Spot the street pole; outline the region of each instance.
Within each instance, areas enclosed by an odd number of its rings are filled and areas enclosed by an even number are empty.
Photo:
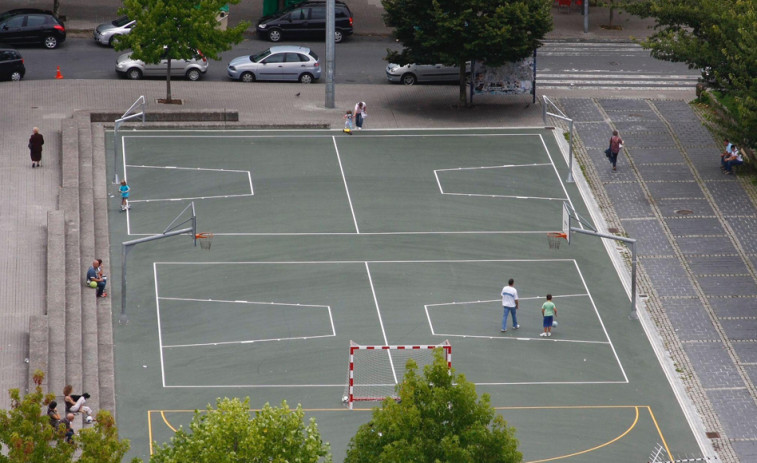
[[[335,0],[326,0],[326,81],[325,108],[335,108],[335,87],[334,80],[335,58]]]

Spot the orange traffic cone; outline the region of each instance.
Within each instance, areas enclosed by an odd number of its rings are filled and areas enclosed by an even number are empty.
[[[60,67],[61,66],[57,66],[57,70],[55,78],[58,79],[62,79],[64,78],[61,72]]]

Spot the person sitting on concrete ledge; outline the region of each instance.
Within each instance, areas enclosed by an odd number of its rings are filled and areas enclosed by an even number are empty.
[[[87,273],[86,278],[87,285],[93,288],[97,288],[97,297],[105,297],[108,295],[104,290],[106,285],[107,279],[102,273],[102,268],[101,270],[102,263],[102,259],[96,259],[92,264],[92,266],[88,269]]]

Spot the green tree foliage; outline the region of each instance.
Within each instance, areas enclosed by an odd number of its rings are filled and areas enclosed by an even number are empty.
[[[284,463],[293,462],[303,463],[332,462],[328,444],[324,443],[313,418],[305,426],[304,413],[300,405],[292,411],[284,400],[279,408],[267,404],[251,418],[248,397],[244,400],[224,398],[217,401],[215,410],[209,404],[205,411],[195,411],[190,427],[191,433],[180,428],[168,443],[158,447],[151,459],[152,463]]]
[[[240,0],[124,0],[124,6],[119,10],[119,14],[127,15],[137,22],[129,34],[121,36],[115,44],[117,50],[131,49],[133,58],[149,63],[157,63],[164,59],[168,59],[169,72],[167,72],[167,100],[171,101],[170,72],[171,61],[175,59],[191,59],[199,49],[208,59],[220,60],[220,53],[230,49],[232,44],[240,43],[244,31],[249,27],[250,23],[243,21],[236,26],[225,31],[220,29],[217,17],[220,8],[227,4],[237,4]]]
[[[465,77],[465,62],[471,60],[485,61],[488,65],[497,66],[531,56],[546,34],[552,29],[551,0],[381,0],[386,12],[384,18],[386,24],[394,29],[394,34],[404,47],[401,52],[387,50],[387,60],[394,63],[403,64],[411,63],[456,65],[460,67],[460,105],[466,104]]]
[[[754,146],[757,123],[757,37],[754,30],[757,26],[757,3],[753,0],[645,0],[625,6],[629,12],[644,17],[655,18],[657,32],[641,44],[646,48],[650,49],[653,57],[670,61],[687,63],[690,67],[703,70],[703,78],[711,84],[734,97],[736,104],[734,117],[741,125],[739,136],[748,144]]]
[[[440,349],[435,352],[433,364],[425,367],[423,375],[418,374],[418,368],[414,361],[409,360],[403,381],[398,386],[399,402],[387,398],[380,408],[374,408],[371,422],[361,426],[349,444],[345,463],[389,463],[402,462],[425,463],[514,463],[522,461],[522,454],[517,450],[518,442],[514,436],[515,430],[491,407],[489,395],[483,394],[479,399],[473,383],[468,382],[463,375],[448,370],[446,361]]]
[[[0,454],[0,463],[69,463],[73,462],[92,463],[120,463],[129,448],[129,440],[119,440],[114,421],[111,414],[106,411],[99,412],[94,426],[81,430],[71,443],[65,442],[65,426],[61,425],[58,429],[53,428],[46,413],[48,404],[56,397],[52,394],[43,394],[41,386],[45,373],[38,371],[34,374],[35,389],[22,397],[18,389],[10,389],[11,410],[0,410],[0,444],[8,450]],[[141,461],[134,458],[133,463]]]

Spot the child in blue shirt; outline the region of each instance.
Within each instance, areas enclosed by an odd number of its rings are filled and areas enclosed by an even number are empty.
[[[343,131],[351,135],[352,133],[352,128],[353,114],[351,110],[349,110],[344,114],[345,123]]]
[[[128,201],[130,188],[127,184],[125,179],[121,181],[121,185],[119,189],[121,193],[122,200],[121,207],[121,211],[125,211],[130,208]]]

